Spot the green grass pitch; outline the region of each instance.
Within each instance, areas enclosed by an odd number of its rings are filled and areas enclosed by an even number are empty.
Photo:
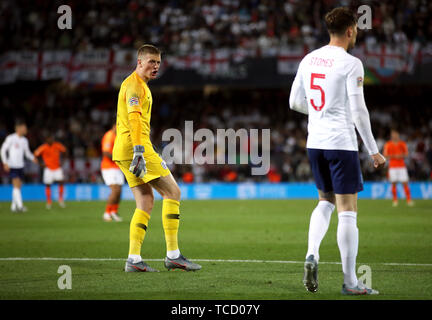
[[[134,208],[133,201],[123,201],[120,206],[120,214],[126,221],[119,223],[101,221],[105,202],[69,202],[64,210],[55,205],[47,211],[43,202],[27,202],[28,212],[17,214],[10,213],[9,203],[0,203],[0,299],[168,299],[172,300],[231,299],[269,299],[273,300],[298,299],[432,299],[432,201],[418,200],[415,207],[407,207],[403,201],[394,209],[389,200],[360,200],[358,222],[360,240],[357,266],[368,265],[371,269],[373,287],[380,291],[380,295],[365,297],[346,297],[341,295],[342,276],[339,253],[336,241],[337,215],[333,213],[331,224],[320,250],[320,290],[314,294],[307,292],[302,285],[303,263],[307,246],[307,235],[310,215],[317,202],[313,200],[236,200],[230,201],[215,200],[211,201],[183,201],[181,205],[181,220],[179,239],[181,251],[187,257],[201,264],[203,268],[200,272],[166,271],[162,261],[165,255],[165,245],[161,220],[161,201],[156,201],[142,250],[142,257],[154,267],[160,269],[161,273],[123,273],[125,257],[127,257],[129,224]],[[72,290],[59,290],[57,282],[61,275],[57,272],[60,265],[69,265],[72,272]],[[16,258],[34,258],[23,261]]]

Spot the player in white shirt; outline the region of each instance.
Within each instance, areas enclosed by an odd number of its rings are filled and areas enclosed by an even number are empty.
[[[37,160],[29,149],[28,139],[24,136],[27,134],[27,127],[25,123],[19,120],[15,125],[15,133],[8,135],[3,143],[1,147],[1,158],[4,170],[9,173],[13,185],[11,210],[14,212],[27,210],[23,203],[21,191],[22,182],[24,175],[25,158],[37,163]]]
[[[356,274],[356,259],[358,248],[357,207],[357,193],[363,190],[363,181],[359,161],[356,128],[371,157],[375,168],[384,166],[386,159],[380,154],[372,133],[368,111],[364,100],[363,89],[364,70],[361,61],[347,52],[354,46],[357,33],[356,15],[347,8],[339,7],[326,14],[325,21],[330,37],[330,44],[313,51],[304,57],[299,66],[290,94],[290,108],[296,111],[308,114],[308,129],[307,148],[309,159],[319,195],[319,203],[311,215],[308,238],[308,249],[305,262],[303,283],[308,291],[316,292],[318,288],[318,276],[319,246],[327,231],[332,213],[337,205],[338,218],[337,241],[341,256],[344,279],[341,293],[350,295],[379,294],[376,290],[366,287],[358,281]]]

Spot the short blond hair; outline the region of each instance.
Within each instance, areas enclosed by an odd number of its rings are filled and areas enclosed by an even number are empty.
[[[160,55],[161,53],[161,51],[156,47],[150,44],[144,44],[138,49],[137,56],[140,57],[147,53],[150,54]]]

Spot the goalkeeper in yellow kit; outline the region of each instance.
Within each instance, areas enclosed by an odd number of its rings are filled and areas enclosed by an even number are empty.
[[[166,268],[170,270],[177,268],[192,271],[200,270],[201,266],[186,259],[179,251],[178,241],[180,190],[177,184],[162,158],[154,151],[150,138],[150,122],[152,107],[152,97],[150,89],[147,85],[148,81],[156,77],[161,61],[161,54],[158,48],[151,45],[144,45],[138,50],[137,59],[137,66],[134,72],[123,81],[119,92],[116,127],[117,133],[113,150],[112,157],[124,174],[136,201],[136,208],[130,224],[130,231],[129,254],[125,267],[125,272],[158,272],[141,259],[141,247],[145,236],[154,202],[153,188],[163,196],[162,215],[162,220],[167,249],[167,255],[164,262]]]

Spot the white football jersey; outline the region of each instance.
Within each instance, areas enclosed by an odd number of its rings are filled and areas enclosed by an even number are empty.
[[[349,95],[359,94],[363,95],[363,87],[364,69],[361,61],[348,53],[341,47],[327,45],[308,54],[301,61],[296,77],[305,93],[308,106],[308,129],[307,148],[331,150],[345,150],[358,151],[357,137],[349,103]]]
[[[7,164],[11,168],[15,168],[17,169],[24,168],[24,156],[30,160],[34,160],[34,156],[30,150],[27,138],[23,136],[19,136],[15,133],[7,136],[1,148],[1,158],[2,162]]]

